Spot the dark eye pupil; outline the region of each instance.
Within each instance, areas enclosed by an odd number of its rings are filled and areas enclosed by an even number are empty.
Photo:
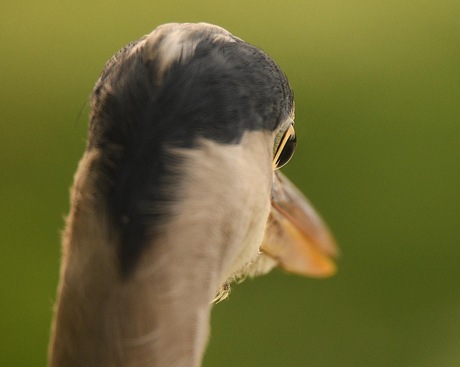
[[[296,145],[296,138],[294,134],[288,141],[285,145],[280,155],[276,165],[277,165],[278,169],[287,164],[292,157],[294,153]]]
[[[275,169],[278,169],[282,167],[288,163],[294,154],[295,149],[297,141],[296,137],[294,132],[292,131],[291,135],[288,138],[284,146],[280,147],[281,151],[275,163]],[[289,133],[288,131],[285,133]]]

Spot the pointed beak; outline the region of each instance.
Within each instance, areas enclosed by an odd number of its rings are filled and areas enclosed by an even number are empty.
[[[276,261],[280,267],[287,271],[306,276],[319,277],[327,277],[333,275],[336,271],[336,266],[333,259],[337,257],[339,251],[329,230],[310,203],[296,187],[280,172],[275,171],[272,193],[272,206],[264,239],[260,247],[261,251]]]

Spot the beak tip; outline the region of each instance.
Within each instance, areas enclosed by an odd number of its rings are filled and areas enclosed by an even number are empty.
[[[279,264],[283,269],[289,272],[304,276],[321,279],[330,277],[334,276],[337,272],[337,267],[334,261],[328,257],[323,257],[320,261],[314,262],[316,263],[311,262],[307,264],[298,264],[298,266],[283,266],[286,264]]]

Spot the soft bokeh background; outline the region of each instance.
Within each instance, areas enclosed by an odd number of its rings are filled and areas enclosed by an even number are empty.
[[[342,248],[339,274],[330,280],[311,280],[277,272],[235,287],[229,300],[214,307],[211,339],[204,366],[411,366],[460,366],[460,4],[459,0],[365,1],[360,0],[210,1],[88,1],[3,1],[0,6],[0,97],[1,140],[0,150],[0,366],[44,366],[52,307],[58,276],[60,230],[68,207],[68,188],[85,144],[87,113],[86,101],[105,61],[122,45],[169,21],[206,21],[220,25],[271,54],[286,72],[296,93],[298,144],[295,160],[284,170],[312,200],[331,226]]]

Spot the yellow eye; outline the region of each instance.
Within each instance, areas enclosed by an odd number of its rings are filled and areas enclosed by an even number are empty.
[[[279,169],[288,163],[292,157],[294,153],[296,145],[296,137],[294,127],[292,123],[287,129],[281,139],[277,147],[274,155],[273,164],[273,169],[275,170]]]

